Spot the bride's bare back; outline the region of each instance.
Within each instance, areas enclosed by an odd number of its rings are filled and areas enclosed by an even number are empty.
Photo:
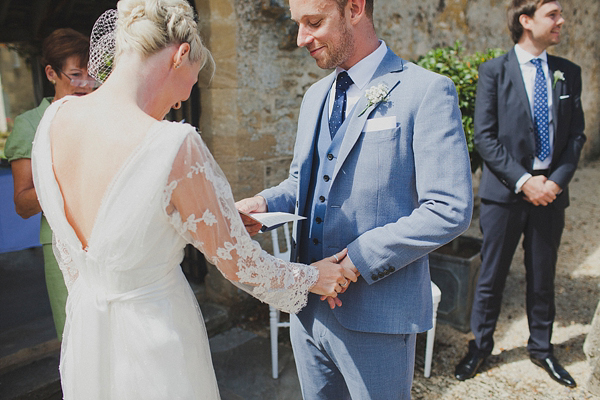
[[[83,248],[87,247],[101,203],[115,177],[142,141],[152,125],[156,120],[135,107],[124,104],[106,104],[94,94],[85,97],[69,99],[61,106],[51,126],[50,133],[54,173],[63,196],[66,217],[79,239]],[[130,113],[124,113],[123,107],[131,108]]]

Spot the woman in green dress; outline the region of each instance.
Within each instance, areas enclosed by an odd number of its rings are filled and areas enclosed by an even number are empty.
[[[80,96],[90,93],[97,84],[87,73],[87,64],[89,56],[89,38],[73,29],[57,29],[44,40],[42,50],[42,61],[47,79],[54,85],[55,96],[44,98],[39,106],[22,114],[15,118],[14,127],[6,142],[5,155],[11,165],[14,182],[14,201],[16,211],[22,218],[26,219],[42,211],[36,195],[32,176],[31,157],[32,144],[37,127],[47,107],[54,101],[68,95]],[[67,293],[62,274],[54,257],[52,247],[52,233],[46,220],[42,214],[40,233],[40,241],[43,247],[46,283],[58,338],[61,339],[65,320],[65,308]]]

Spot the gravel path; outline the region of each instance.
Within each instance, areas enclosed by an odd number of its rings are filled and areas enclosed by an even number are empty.
[[[582,347],[600,296],[600,160],[579,168],[570,186],[571,196],[571,205],[566,212],[566,224],[559,253],[555,286],[557,313],[554,326],[553,341],[556,356],[578,383],[578,388],[569,389],[551,380],[545,371],[530,362],[526,348],[528,332],[525,310],[525,273],[523,265],[523,253],[520,247],[515,255],[504,294],[502,309],[495,335],[495,349],[478,375],[472,379],[461,383],[453,378],[454,367],[466,353],[468,341],[472,338],[472,333],[464,334],[446,325],[439,323],[437,327],[431,379],[423,378],[424,335],[419,335],[417,347],[417,361],[413,391],[413,399],[596,399],[584,388],[590,372]],[[468,233],[473,236],[480,236],[476,219]]]

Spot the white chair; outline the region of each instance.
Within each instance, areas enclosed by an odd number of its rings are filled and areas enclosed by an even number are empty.
[[[280,322],[280,311],[269,305],[270,313],[270,329],[271,347],[272,369],[272,373],[273,379],[278,379],[278,329],[281,327],[290,327],[290,322]],[[273,244],[273,255],[278,258],[288,261],[290,259],[291,249],[291,244],[290,233],[288,223],[285,223],[283,226],[276,229],[270,230]],[[286,244],[286,250],[282,252],[279,247],[278,232],[281,228],[283,230]]]
[[[441,291],[435,283],[431,282],[431,286],[433,303],[433,325],[431,329],[427,332],[426,347],[424,369],[424,376],[428,379],[431,375],[431,368],[433,352],[435,334],[436,324],[437,310],[441,299]]]

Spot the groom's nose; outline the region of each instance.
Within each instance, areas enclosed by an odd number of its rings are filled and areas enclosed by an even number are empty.
[[[308,33],[306,27],[302,24],[300,24],[298,28],[297,42],[297,46],[300,47],[304,47],[306,46],[313,41],[313,37]]]

